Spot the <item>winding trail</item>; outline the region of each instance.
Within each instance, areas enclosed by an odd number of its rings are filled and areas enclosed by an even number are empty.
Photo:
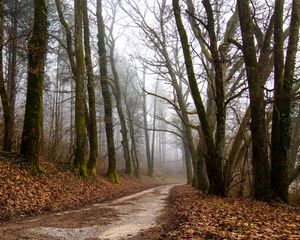
[[[125,197],[112,201],[100,204],[95,204],[88,207],[76,210],[57,213],[48,214],[0,225],[0,239],[25,239],[40,240],[44,239],[65,240],[93,240],[97,239],[106,240],[110,240],[127,239],[135,235],[156,225],[156,220],[160,215],[165,205],[170,189],[175,185],[164,185],[147,190]]]

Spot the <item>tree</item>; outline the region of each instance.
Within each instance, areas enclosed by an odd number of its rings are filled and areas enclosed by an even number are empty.
[[[153,49],[155,57],[151,60],[141,56],[139,57],[144,67],[144,73],[147,68],[154,73],[158,75],[174,88],[174,100],[166,102],[171,103],[182,122],[184,127],[186,142],[190,151],[194,169],[194,186],[198,187],[202,184],[198,177],[202,174],[197,172],[199,159],[196,153],[196,148],[193,141],[191,125],[189,119],[187,98],[184,96],[189,94],[189,92],[184,93],[184,85],[183,72],[179,69],[182,69],[182,64],[178,61],[174,60],[180,55],[178,45],[179,41],[177,35],[174,35],[172,30],[171,36],[176,39],[169,39],[167,31],[169,27],[165,24],[169,22],[170,18],[164,14],[168,11],[167,1],[163,0],[161,4],[158,4],[158,8],[153,17],[157,20],[158,27],[152,25],[144,18],[143,13],[139,8],[138,4],[132,1],[127,2],[137,15],[134,15],[123,7],[123,9],[133,20],[146,36],[143,40],[152,51]],[[151,157],[147,121],[147,114],[146,107],[144,107],[143,116],[144,114],[144,126],[146,145],[146,152],[148,167],[148,175],[151,168]],[[147,4],[146,4],[148,12],[152,12]],[[146,100],[146,95],[144,91],[143,95],[145,100],[143,102]],[[187,163],[187,168],[190,168],[188,160]],[[173,51],[169,51],[171,47]],[[146,83],[143,80],[143,85]],[[189,183],[192,181],[189,178]],[[151,67],[156,69],[154,71]],[[177,104],[173,104],[174,101]]]
[[[256,57],[256,51],[253,34],[253,21],[250,13],[249,0],[239,0],[237,1],[243,45],[243,54],[246,67],[247,79],[249,87],[251,116],[251,127],[250,125],[252,141],[252,160],[254,184],[254,197],[259,200],[263,200],[270,197],[270,168],[268,160],[267,151],[266,135],[265,116],[264,91],[264,82],[260,72]]]
[[[11,151],[12,147],[12,125],[13,118],[12,117],[10,106],[7,92],[5,88],[5,84],[3,72],[3,43],[4,45],[3,36],[4,31],[3,29],[4,23],[3,25],[4,20],[3,15],[3,1],[1,0],[0,3],[0,93],[4,114],[4,123],[5,127],[4,134],[3,151]]]
[[[121,144],[122,144],[125,163],[125,171],[127,175],[132,175],[132,170],[130,154],[129,147],[128,138],[128,134],[125,116],[122,104],[122,96],[120,86],[119,74],[117,70],[115,58],[115,51],[116,39],[113,34],[114,29],[114,25],[116,21],[116,16],[118,4],[116,3],[111,3],[112,16],[111,17],[111,24],[109,29],[109,33],[107,37],[108,43],[110,50],[110,61],[114,84],[114,91],[113,91],[116,101],[117,112],[118,112],[121,128],[122,139]]]
[[[75,156],[74,165],[80,175],[87,176],[86,161],[86,153],[85,149],[86,141],[85,105],[84,84],[84,63],[85,65],[84,57],[82,37],[83,9],[83,4],[82,0],[74,1],[75,17],[75,34],[74,38],[75,59],[73,52],[73,44],[72,33],[71,29],[64,16],[60,0],[55,0],[57,10],[60,22],[64,28],[66,35],[66,49],[69,60],[70,66],[75,82],[75,133],[76,137],[75,150]]]
[[[88,132],[89,136],[90,152],[89,160],[87,165],[89,173],[94,176],[96,175],[96,162],[98,155],[98,149],[97,126],[96,111],[95,88],[95,77],[94,77],[92,61],[91,56],[90,37],[89,22],[88,13],[87,0],[83,0],[83,13],[84,35],[85,57],[85,61],[87,76],[88,101],[89,103],[89,120],[87,123],[89,131]]]
[[[83,43],[82,39],[83,31],[82,27],[83,19],[83,0],[75,0],[74,4],[75,14],[75,41],[74,39],[75,47],[76,68],[76,72],[74,76],[75,80],[75,120],[76,142],[76,148],[75,159],[74,163],[80,175],[87,176],[86,163],[86,154],[85,150],[86,138],[86,134],[85,127],[86,127],[84,110],[85,108],[84,82],[84,58]]]
[[[116,155],[114,141],[113,119],[112,112],[112,103],[107,70],[107,58],[105,42],[105,26],[102,14],[102,0],[97,0],[97,14],[96,12],[97,17],[98,37],[98,51],[99,55],[100,77],[100,81],[102,90],[102,94],[104,103],[105,121],[106,136],[108,153],[109,165],[107,173],[107,178],[114,183],[118,183],[118,180],[116,170]]]
[[[145,145],[147,164],[147,172],[148,176],[151,176],[150,165],[151,167],[151,160],[150,145],[150,141],[148,129],[147,110],[147,97],[145,91],[143,91],[142,94],[143,113],[143,124],[145,140]],[[142,86],[145,90],[146,80],[146,69],[147,68],[143,67],[143,73]]]
[[[271,186],[273,193],[273,198],[278,198],[285,202],[288,202],[288,188],[289,184],[288,175],[288,156],[291,140],[291,117],[293,97],[293,83],[295,64],[295,59],[297,51],[297,46],[299,37],[300,15],[300,2],[293,0],[289,34],[289,39],[286,56],[286,61],[284,65],[284,43],[283,22],[284,0],[275,0],[274,21],[274,99],[273,110],[272,133],[271,158]]]
[[[176,24],[181,41],[185,61],[186,69],[187,74],[192,96],[194,101],[198,116],[201,123],[201,127],[205,138],[205,142],[207,147],[207,153],[206,162],[209,180],[210,180],[210,187],[209,192],[213,194],[220,195],[225,195],[224,180],[223,182],[222,164],[221,160],[218,156],[218,152],[215,145],[212,134],[211,128],[208,122],[207,118],[207,114],[199,91],[198,86],[195,75],[194,70],[192,59],[190,53],[187,35],[183,25],[181,17],[179,4],[178,0],[173,0],[173,11],[175,16]],[[222,118],[225,116],[219,116]]]
[[[28,46],[29,53],[28,66],[27,88],[26,103],[23,132],[22,134],[21,153],[31,165],[32,169],[35,171],[40,171],[40,162],[39,160],[40,156],[41,136],[43,125],[42,126],[43,104],[43,94],[44,72],[44,68],[47,44],[47,29],[48,25],[47,18],[47,6],[48,2],[45,0],[34,0],[34,22],[32,34]]]

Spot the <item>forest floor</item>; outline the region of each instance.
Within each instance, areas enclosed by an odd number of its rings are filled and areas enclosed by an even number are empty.
[[[98,177],[94,179],[86,180],[78,176],[73,172],[69,170],[59,170],[52,164],[43,164],[46,174],[43,176],[34,176],[29,170],[28,166],[0,158],[0,224],[9,220],[40,214],[46,212],[54,212],[71,209],[75,209],[89,204],[102,202],[114,199],[162,184],[166,183],[163,177],[152,178],[144,176],[137,178],[119,174],[119,184],[113,184],[104,177]]]
[[[165,212],[158,221],[160,224],[132,238],[132,240],[143,240],[150,239],[155,240],[191,239],[195,240],[206,239],[242,239],[246,240],[251,239],[269,239],[275,240],[292,239],[296,240],[300,239],[300,208],[278,203],[264,203],[247,199],[225,198],[205,195],[187,185],[182,185],[171,188],[169,199],[169,203],[165,210]]]
[[[87,180],[78,177],[71,171],[66,170],[60,171],[50,164],[45,165],[46,176],[35,176],[31,174],[27,167],[10,161],[0,160],[0,239],[69,239],[121,239],[142,240],[151,239],[155,240],[198,239],[300,239],[300,208],[278,203],[266,203],[254,201],[248,199],[226,198],[205,195],[187,185],[153,187],[166,182],[166,180],[143,177],[137,179],[132,177],[120,176],[120,184],[112,184],[103,177]],[[93,237],[102,231],[106,232],[104,238]],[[121,230],[119,237],[106,237],[110,234],[117,234]],[[137,234],[139,235],[134,236],[139,230],[149,228]],[[113,227],[122,227],[122,223],[124,228],[119,230]],[[127,198],[116,199],[129,194]],[[26,229],[32,229],[31,235]],[[27,217],[32,215],[39,215],[35,217]],[[55,237],[44,237],[50,235]],[[137,224],[129,225],[133,222]],[[131,232],[126,232],[129,228]]]

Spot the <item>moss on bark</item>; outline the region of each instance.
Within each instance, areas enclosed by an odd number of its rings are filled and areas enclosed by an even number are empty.
[[[21,153],[30,164],[33,170],[41,171],[40,164],[40,153],[42,130],[43,100],[44,69],[47,41],[47,29],[48,25],[47,18],[47,0],[34,0],[34,25],[32,35],[28,45],[29,53],[28,68],[27,89],[25,113],[21,147]]]

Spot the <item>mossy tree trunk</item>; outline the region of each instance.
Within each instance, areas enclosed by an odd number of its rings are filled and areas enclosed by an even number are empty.
[[[213,13],[211,4],[209,0],[203,0],[203,4],[205,8],[207,17],[207,24],[206,26],[208,33],[210,41],[210,45],[209,45],[213,63],[214,69],[214,77],[215,95],[216,109],[217,107],[216,116],[216,125],[215,138],[216,156],[216,160],[215,160],[217,171],[220,175],[218,178],[220,178],[222,186],[222,191],[225,192],[224,178],[223,173],[224,158],[225,138],[225,131],[226,111],[225,104],[224,85],[224,81],[222,61],[218,48],[218,43],[216,34],[215,29],[215,21]]]
[[[88,91],[89,113],[89,123],[88,121],[89,137],[90,153],[89,160],[87,166],[89,174],[95,176],[96,174],[96,161],[98,157],[98,149],[97,126],[96,111],[95,88],[95,80],[92,63],[91,56],[90,39],[89,41],[90,36],[89,23],[87,3],[87,0],[83,0],[83,12],[84,34],[85,58],[85,62],[87,74],[87,81],[88,79],[87,86]]]
[[[3,34],[4,30],[3,28],[4,24],[3,13],[3,1],[1,0],[0,3],[0,93],[2,104],[4,115],[4,133],[3,150],[6,151],[11,151],[12,147],[12,137],[13,133],[12,130],[13,120],[11,112],[11,110],[7,93],[5,86],[3,72]]]
[[[278,198],[285,202],[288,202],[288,188],[289,184],[288,177],[288,152],[290,148],[291,136],[291,119],[293,95],[292,87],[293,83],[295,65],[295,61],[297,50],[297,46],[299,38],[300,16],[300,4],[299,0],[294,0],[292,6],[291,20],[290,24],[289,39],[286,56],[286,61],[284,65],[284,43],[283,22],[284,0],[275,0],[274,21],[274,101],[273,110],[272,133],[271,158],[271,186],[273,193],[273,198],[276,199]]]
[[[31,165],[33,170],[38,171],[40,170],[40,158],[41,136],[42,132],[43,98],[44,71],[47,43],[47,28],[48,24],[47,19],[47,9],[48,1],[44,0],[34,0],[34,24],[31,38],[30,38],[28,46],[29,55],[28,64],[27,90],[24,123],[22,137],[21,150],[20,152]]]
[[[104,103],[105,123],[106,133],[107,145],[109,164],[107,174],[107,178],[114,183],[117,183],[118,181],[116,170],[116,154],[114,142],[113,116],[112,115],[112,103],[110,90],[108,81],[107,64],[107,57],[105,45],[105,27],[103,18],[102,13],[102,0],[97,0],[97,11],[96,16],[97,14],[98,38],[98,50],[99,56],[100,74],[100,78],[101,76],[100,82],[102,90],[102,94]]]
[[[246,67],[247,79],[249,87],[251,116],[251,125],[250,127],[252,139],[252,161],[254,185],[254,197],[259,200],[264,200],[270,196],[270,168],[268,160],[266,136],[265,116],[264,93],[264,82],[260,72],[256,57],[256,51],[253,33],[253,25],[252,18],[250,13],[249,0],[237,0],[239,16],[243,45],[243,54]]]
[[[242,121],[235,137],[228,156],[225,167],[225,171],[226,187],[229,187],[233,178],[234,172],[238,170],[234,166],[240,165],[238,155],[245,141],[248,137],[248,127],[250,127],[251,114],[250,105],[246,111]],[[272,47],[271,49],[273,30],[273,16],[269,21],[268,25],[264,33],[262,30],[263,36],[263,41],[259,42],[258,45],[260,50],[259,55],[258,66],[260,74],[262,78],[262,85],[264,85],[268,79],[273,69],[273,61],[274,57]]]
[[[194,101],[198,116],[201,123],[201,127],[205,138],[205,142],[207,146],[207,154],[206,161],[207,171],[210,182],[210,187],[209,192],[212,194],[224,196],[225,195],[224,182],[223,180],[222,169],[220,166],[217,156],[217,150],[214,142],[212,133],[211,128],[208,122],[206,112],[199,90],[195,75],[191,56],[189,48],[188,39],[182,22],[179,4],[179,0],[173,0],[173,9],[175,17],[176,24],[182,45],[186,68],[187,74],[188,79],[192,97]]]
[[[57,10],[59,19],[65,31],[66,35],[66,49],[70,64],[71,69],[75,82],[75,134],[76,138],[75,143],[75,156],[74,165],[80,175],[87,176],[86,161],[86,152],[85,147],[86,143],[85,118],[85,106],[84,83],[84,65],[85,63],[84,58],[82,38],[83,6],[82,0],[74,1],[75,17],[75,57],[74,59],[72,31],[67,21],[65,20],[60,0],[55,0]]]
[[[83,0],[74,0],[75,18],[75,52],[76,64],[75,85],[75,122],[76,142],[76,146],[75,159],[74,164],[79,174],[83,176],[87,176],[86,161],[86,153],[85,149],[86,141],[85,118],[84,109],[85,104],[84,85],[84,56],[82,36],[83,32],[82,26],[83,20]]]

